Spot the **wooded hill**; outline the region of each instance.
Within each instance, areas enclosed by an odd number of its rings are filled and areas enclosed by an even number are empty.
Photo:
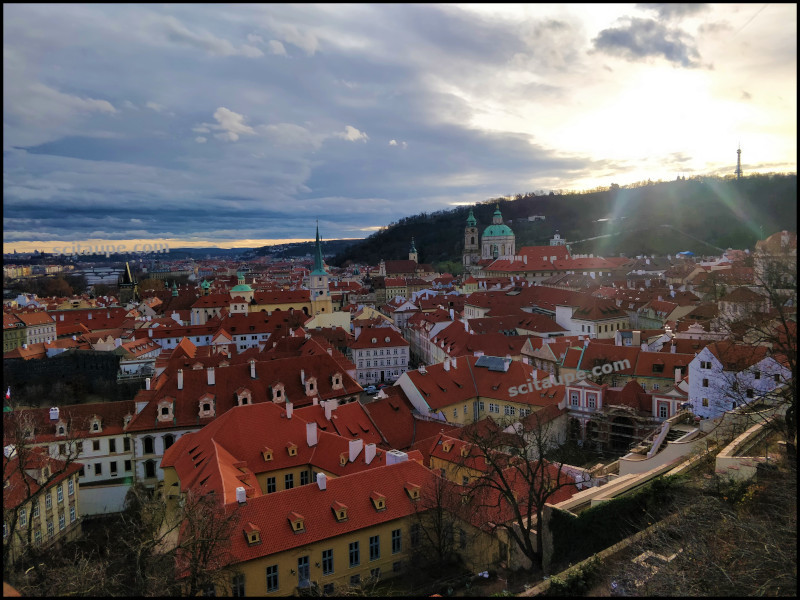
[[[708,177],[642,184],[583,192],[542,195],[519,194],[513,199],[490,199],[473,207],[480,234],[490,224],[495,204],[499,204],[506,224],[511,226],[516,236],[516,247],[531,245],[548,245],[556,230],[568,241],[572,253],[607,256],[648,254],[663,255],[688,250],[700,255],[717,254],[728,248],[753,248],[757,240],[783,229],[796,231],[797,209],[797,174],[748,175],[740,180]],[[338,253],[330,262],[334,265],[342,265],[347,261],[376,264],[381,260],[407,259],[411,238],[415,240],[420,262],[432,263],[452,272],[460,270],[464,231],[470,206],[405,217]],[[545,221],[527,221],[531,215],[545,215]]]

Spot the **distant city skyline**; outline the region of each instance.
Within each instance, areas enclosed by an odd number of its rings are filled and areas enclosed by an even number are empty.
[[[586,190],[601,186],[698,175],[734,175],[740,146],[743,174],[797,171],[797,8],[796,4],[432,5],[262,5],[4,4],[4,252],[42,250],[72,242],[163,242],[172,247],[249,247],[313,240],[317,218],[322,239],[360,238],[405,216],[539,190]]]

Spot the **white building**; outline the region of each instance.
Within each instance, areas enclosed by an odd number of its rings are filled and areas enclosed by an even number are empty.
[[[368,327],[361,330],[355,342],[351,345],[352,355],[352,360],[356,365],[357,380],[362,386],[384,382],[394,382],[408,369],[409,349],[410,344],[392,327]]]

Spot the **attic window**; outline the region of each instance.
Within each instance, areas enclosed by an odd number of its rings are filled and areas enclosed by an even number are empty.
[[[374,507],[377,511],[381,511],[386,509],[386,500],[385,496],[377,492],[373,491],[370,496]]]
[[[297,445],[292,442],[290,442],[286,445],[289,456],[296,456],[297,454]]]
[[[272,449],[268,448],[269,447],[264,447],[261,452],[263,457],[264,461],[271,461],[272,459],[273,454]]]
[[[291,511],[288,515],[288,519],[294,533],[301,533],[305,531],[304,524],[304,517],[295,511]]]
[[[372,344],[377,343],[377,338],[372,338],[371,341]]]
[[[420,485],[411,483],[406,483],[404,487],[408,495],[411,500],[418,500],[420,496]]]
[[[348,520],[347,512],[347,506],[338,501],[334,501],[331,506],[331,508],[338,523],[339,522],[343,522]]]
[[[249,521],[243,530],[248,545],[253,545],[261,543],[260,530],[257,526],[250,522]]]
[[[465,443],[460,449],[460,453],[462,457],[466,457],[469,455],[470,449]]]
[[[444,452],[448,452],[451,450],[452,446],[453,445],[451,441],[445,441],[442,446]]]
[[[388,336],[385,337],[385,342],[388,342],[386,343],[390,342],[390,337]]]
[[[344,452],[340,454],[340,466],[344,466],[347,464],[348,460],[348,453]]]

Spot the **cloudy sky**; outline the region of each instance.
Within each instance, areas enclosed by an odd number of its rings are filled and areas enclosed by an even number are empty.
[[[745,172],[797,172],[797,8],[796,4],[460,5],[257,5],[3,4],[4,250],[45,249],[68,242],[145,240],[179,246],[256,246],[276,240],[312,239],[317,218],[323,239],[361,237],[404,216],[519,193],[552,189],[579,190],[687,175],[733,173],[739,143]]]

